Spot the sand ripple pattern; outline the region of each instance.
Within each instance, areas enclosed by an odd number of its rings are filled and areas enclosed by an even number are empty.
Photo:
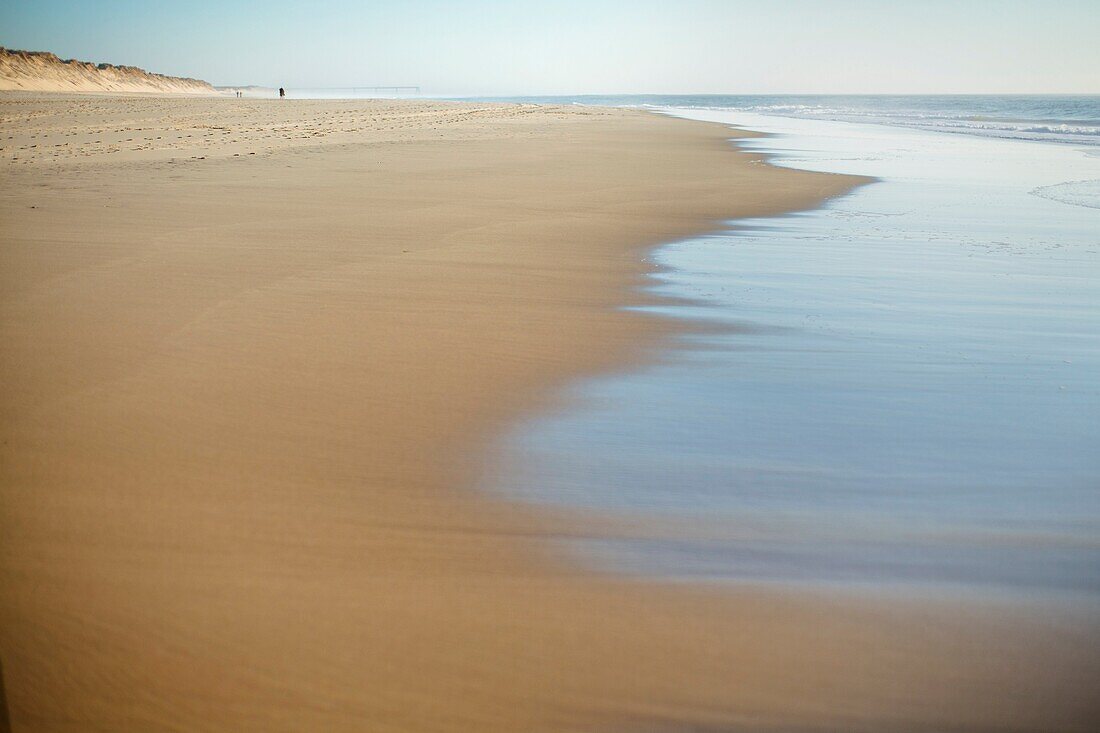
[[[531,105],[468,104],[440,102],[373,100],[245,100],[230,98],[112,97],[0,93],[0,164],[11,166],[42,166],[144,160],[180,162],[230,157],[263,156],[284,148],[359,142],[414,142],[459,133],[465,140],[488,136],[484,122],[513,122],[538,110],[539,117],[586,117],[604,112],[570,106],[547,109]]]

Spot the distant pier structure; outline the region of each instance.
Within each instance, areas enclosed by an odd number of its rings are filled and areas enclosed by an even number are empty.
[[[334,87],[312,88],[309,91],[338,92],[350,92],[355,94],[366,93],[388,94],[399,95],[418,95],[422,92],[420,86],[346,86],[344,87]]]

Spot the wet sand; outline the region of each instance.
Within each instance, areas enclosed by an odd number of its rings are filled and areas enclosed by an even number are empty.
[[[471,490],[487,445],[513,419],[553,404],[555,389],[573,378],[642,359],[673,325],[619,308],[639,301],[647,247],[715,228],[720,220],[807,208],[858,183],[858,179],[773,168],[731,147],[724,127],[623,110],[425,103],[0,96],[0,370],[0,656],[13,731],[267,731],[1090,730],[1096,719],[1095,618],[997,604],[843,597],[775,589],[698,587],[632,581],[584,571],[548,551],[546,542],[564,534],[647,531],[498,502]]]

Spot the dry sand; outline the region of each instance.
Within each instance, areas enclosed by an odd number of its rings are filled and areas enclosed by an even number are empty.
[[[547,550],[556,536],[602,532],[599,521],[538,512],[480,496],[472,488],[487,442],[509,421],[552,402],[555,388],[571,378],[638,359],[670,325],[617,308],[638,301],[646,247],[715,227],[719,219],[810,207],[858,181],[773,168],[729,146],[729,130],[632,111],[417,103],[0,97],[0,370],[0,656],[14,731],[348,731],[1089,730],[1096,721],[1096,619],[996,604],[845,597],[795,591],[671,586],[613,578],[578,569]]]

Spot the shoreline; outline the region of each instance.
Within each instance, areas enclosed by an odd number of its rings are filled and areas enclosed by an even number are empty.
[[[2,361],[10,383],[4,392],[0,540],[0,650],[13,725],[17,730],[172,727],[205,730],[413,730],[647,730],[697,726],[872,730],[1054,727],[1087,730],[1089,659],[1072,632],[1006,611],[983,615],[950,605],[823,601],[758,591],[673,587],[582,571],[546,553],[543,542],[573,528],[546,512],[467,491],[493,432],[554,402],[558,385],[631,361],[675,326],[621,307],[650,297],[638,292],[652,247],[713,229],[718,222],[808,208],[856,183],[843,177],[754,164],[761,156],[732,148],[733,130],[635,111],[424,102],[273,101],[226,109],[220,99],[96,99],[84,119],[36,116],[42,101],[0,101],[30,107],[4,147]],[[1056,659],[1063,678],[1030,672]]]
[[[633,530],[606,528],[604,536],[588,535],[558,543],[581,564],[635,577],[673,581],[806,587],[818,584],[846,596],[878,591],[880,595],[919,598],[901,579],[890,583],[890,568],[859,564],[850,553],[844,566],[816,567],[817,559],[791,539],[817,538],[811,549],[825,558],[842,543],[839,522],[862,541],[886,543],[876,549],[892,559],[893,572],[916,575],[910,580],[929,594],[960,598],[1013,598],[1004,576],[1026,584],[1014,591],[1024,603],[1041,571],[1001,570],[987,559],[978,572],[981,537],[1020,541],[1016,528],[998,527],[990,516],[971,516],[967,526],[951,510],[966,509],[965,500],[925,500],[921,507],[936,506],[943,516],[902,519],[906,509],[863,484],[858,488],[871,503],[877,499],[899,512],[848,507],[844,494],[818,477],[777,486],[762,456],[772,456],[777,466],[801,466],[811,475],[822,464],[836,471],[850,470],[858,476],[847,477],[854,493],[858,484],[859,460],[828,464],[815,443],[823,437],[793,420],[791,406],[779,399],[779,414],[787,416],[787,431],[803,439],[753,444],[753,431],[775,434],[777,425],[738,380],[742,378],[770,387],[782,377],[763,375],[753,369],[761,363],[785,370],[799,384],[783,383],[785,393],[799,393],[808,384],[815,388],[809,407],[829,402],[831,397],[816,380],[815,367],[844,345],[806,344],[810,337],[799,339],[800,324],[775,312],[788,296],[796,300],[787,306],[797,317],[806,312],[840,330],[870,350],[875,340],[858,329],[867,328],[866,321],[837,320],[827,293],[837,276],[879,285],[851,291],[857,302],[878,303],[892,272],[871,270],[878,241],[868,239],[853,247],[849,239],[865,233],[841,221],[861,221],[862,212],[908,211],[924,202],[911,183],[907,193],[887,193],[904,186],[895,180],[899,168],[882,167],[894,148],[914,156],[920,147],[906,137],[889,150],[868,144],[867,158],[880,163],[857,163],[844,144],[864,131],[847,123],[796,121],[784,127],[779,116],[770,128],[764,118],[752,118],[759,130],[776,130],[733,143],[767,157],[770,165],[836,173],[856,173],[889,182],[883,190],[858,188],[816,209],[757,219],[733,220],[725,229],[656,247],[649,258],[656,264],[644,289],[658,296],[658,302],[642,310],[690,330],[661,345],[650,362],[582,379],[568,391],[567,406],[524,420],[502,440],[485,482],[491,490],[541,507],[617,515]],[[1087,585],[1088,555],[1073,555],[1077,543],[1089,544],[1087,529],[1064,528],[1065,536],[1054,528],[1023,541],[1065,545],[1058,571],[1047,565],[1044,570],[1064,583],[1069,567],[1076,567],[1078,582]],[[922,166],[940,183],[959,173],[945,161],[959,156],[958,169],[971,168],[964,144],[940,134],[936,164]],[[751,127],[727,111],[657,110],[670,116],[718,123],[722,118],[736,130]],[[973,139],[965,145],[1000,151],[1003,170],[1010,170],[1014,152],[1029,149],[1015,141]],[[967,459],[923,445],[908,450],[928,460],[939,460],[940,471],[956,470]],[[1074,605],[1090,603],[1088,592],[1045,581],[1039,584],[1049,601],[1052,593]],[[883,378],[874,358],[845,368],[853,381]],[[996,466],[971,467],[973,485],[996,485]],[[888,425],[923,439],[918,415],[912,422],[895,416]],[[957,546],[952,553],[934,545],[939,532],[949,532]],[[762,475],[742,485],[736,466],[745,463]],[[936,133],[901,131],[883,126],[881,135],[928,137]],[[763,269],[756,269],[760,249],[770,242],[774,254]],[[898,305],[911,292],[900,286],[883,302]],[[843,404],[866,395],[845,381]],[[865,434],[846,443],[888,450]],[[922,285],[932,291],[943,286],[932,271],[922,277]],[[914,268],[906,248],[892,255],[892,261]],[[940,576],[963,571],[976,588]],[[933,329],[921,332],[930,344],[949,337]],[[969,225],[975,242],[992,235],[976,224]],[[919,544],[898,557],[889,555],[904,541]],[[872,566],[885,576],[870,584],[863,576]],[[1011,264],[986,256],[983,266],[1007,268]],[[1081,233],[1090,229],[1078,220],[1062,225]],[[974,394],[973,385],[951,385],[957,394]],[[792,331],[787,337],[765,337],[770,328]],[[1081,242],[1063,234],[1063,244],[1082,250]],[[737,490],[727,493],[726,481],[747,491],[742,501]],[[802,358],[784,359],[782,349],[798,353],[805,348]],[[847,508],[833,514],[826,510],[834,500]],[[789,284],[772,273],[798,273]],[[967,210],[980,213],[984,201],[971,201]],[[1083,354],[1068,354],[1065,364],[1080,363]],[[818,408],[815,418],[827,422],[831,413]],[[962,235],[941,222],[936,232],[950,231],[959,239]],[[839,156],[841,165],[828,166],[813,155],[827,161]],[[831,572],[858,576],[849,580],[827,575]],[[775,297],[754,297],[753,291],[779,294]],[[1044,456],[1038,451],[1033,465],[1043,466]],[[1071,437],[1064,434],[1053,440],[1069,444]],[[1014,210],[1028,211],[1026,197]],[[748,271],[734,270],[731,263],[739,261]],[[742,350],[762,354],[755,358],[741,355]],[[969,313],[956,310],[954,317],[963,320]],[[910,486],[916,504],[920,487]],[[692,456],[692,461],[681,460],[679,450]],[[1062,160],[1060,170],[1077,170]],[[884,230],[884,247],[894,243]],[[1079,302],[1060,299],[1070,309]],[[938,485],[929,484],[930,494],[937,495]],[[772,578],[756,564],[780,575]],[[1047,498],[1060,496],[1052,485]],[[729,459],[715,447],[721,441]],[[754,447],[745,452],[739,447],[747,442]],[[876,394],[884,402],[895,395]],[[771,489],[785,500],[772,500]],[[837,429],[846,423],[834,416]],[[751,417],[737,409],[748,406]],[[1036,564],[1036,551],[1026,558]],[[783,502],[798,506],[800,515]],[[821,284],[809,283],[815,273]],[[905,230],[894,227],[894,238]],[[708,369],[722,375],[707,377]]]

